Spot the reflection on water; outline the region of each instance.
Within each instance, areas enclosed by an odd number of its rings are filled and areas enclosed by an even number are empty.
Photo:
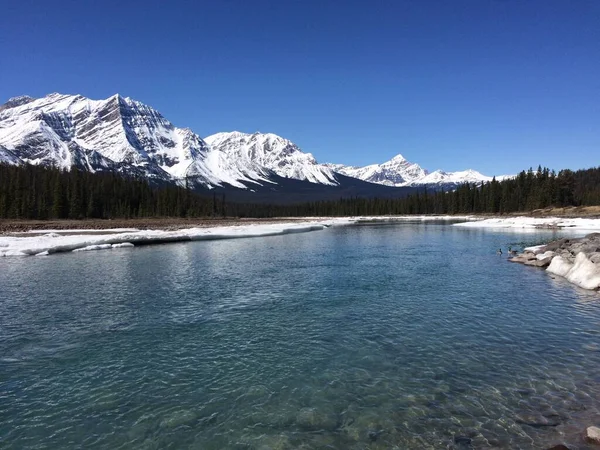
[[[0,259],[0,448],[156,448],[243,449],[332,448],[342,449],[539,448],[565,441],[574,449],[586,447],[580,440],[581,429],[597,420],[600,392],[600,306],[598,293],[580,290],[539,270],[511,264],[494,253],[498,247],[548,239],[554,232],[505,233],[421,223],[329,229],[322,232],[254,239],[189,243],[115,251],[58,255],[46,258]]]

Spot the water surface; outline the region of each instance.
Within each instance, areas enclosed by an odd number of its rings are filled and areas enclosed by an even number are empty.
[[[600,374],[600,296],[578,289],[537,269],[511,264],[494,252],[499,247],[535,244],[559,235],[546,231],[524,234],[460,228],[437,224],[389,224],[334,228],[311,233],[253,239],[213,241],[0,260],[0,448],[137,448],[258,449],[317,448],[349,449],[538,448],[562,442],[583,450],[578,434],[599,415]]]

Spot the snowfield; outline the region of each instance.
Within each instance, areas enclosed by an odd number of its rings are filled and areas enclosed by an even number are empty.
[[[567,218],[549,217],[545,218],[523,217],[513,217],[509,218],[499,218],[481,219],[473,218],[467,222],[454,224],[454,226],[476,228],[519,229],[564,229],[587,230],[600,230],[600,219],[572,218]]]

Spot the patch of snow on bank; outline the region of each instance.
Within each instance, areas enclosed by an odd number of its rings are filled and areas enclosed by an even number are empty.
[[[559,256],[554,257],[547,269],[548,272],[564,277],[569,281],[585,289],[596,289],[600,288],[600,267],[589,260],[585,254],[582,252],[576,255],[574,263],[571,263],[563,257]]]
[[[526,247],[525,246],[524,251],[529,251],[537,254],[540,251],[547,246],[545,245],[547,244],[541,244],[541,245]]]
[[[135,246],[131,243],[127,242],[123,242],[123,243],[112,244],[112,248],[130,248]]]
[[[545,252],[540,254],[536,254],[536,259],[539,260],[543,260],[547,258],[551,258],[555,256],[555,252],[551,251],[547,251]]]
[[[109,244],[99,244],[97,245],[92,245],[80,248],[77,248],[72,251],[74,252],[89,251],[100,250],[111,249],[113,245]],[[117,245],[119,244],[114,244]]]
[[[45,234],[59,236],[65,234],[90,233],[111,233],[134,232],[140,230],[137,228],[110,228],[106,229],[63,229],[59,230],[55,229],[48,229],[30,230],[25,233],[32,234]]]
[[[25,237],[5,236],[0,236],[0,256],[16,256],[45,255],[60,252],[97,250],[155,243],[224,239],[271,236],[322,230],[329,226],[352,224],[354,220],[342,219],[331,219],[323,222],[289,223],[248,225],[225,227],[203,228],[192,228],[173,231],[153,230],[144,230],[132,232],[107,234],[41,235],[34,235]]]
[[[125,247],[156,243],[270,236],[319,230],[333,226],[345,226],[363,222],[395,222],[477,220],[475,216],[366,216],[329,218],[319,217],[304,218],[305,222],[296,222],[269,224],[252,224],[236,226],[226,226],[205,228],[191,228],[172,231],[157,230],[119,229],[91,230],[36,230],[25,235],[0,235],[0,256],[12,256],[47,255],[60,252],[83,251]]]
[[[600,230],[600,219],[568,218],[549,217],[545,218],[525,217],[512,217],[508,218],[493,218],[475,221],[470,221],[462,223],[454,224],[454,226],[463,227],[486,228],[507,228],[530,229],[542,229],[547,228],[554,229],[559,228],[563,229],[565,228],[583,230]]]

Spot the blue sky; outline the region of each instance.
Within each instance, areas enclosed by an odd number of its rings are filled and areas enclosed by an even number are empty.
[[[426,0],[316,1],[310,0],[110,1],[0,1],[0,102],[17,95],[42,96],[51,92],[79,93],[92,98],[105,98],[117,92],[154,106],[176,125],[190,127],[203,137],[219,131],[271,132],[287,137],[320,160],[359,165],[384,161],[399,153],[428,169],[460,170],[471,167],[489,175],[509,173],[540,164],[556,169],[600,166],[600,0]]]

